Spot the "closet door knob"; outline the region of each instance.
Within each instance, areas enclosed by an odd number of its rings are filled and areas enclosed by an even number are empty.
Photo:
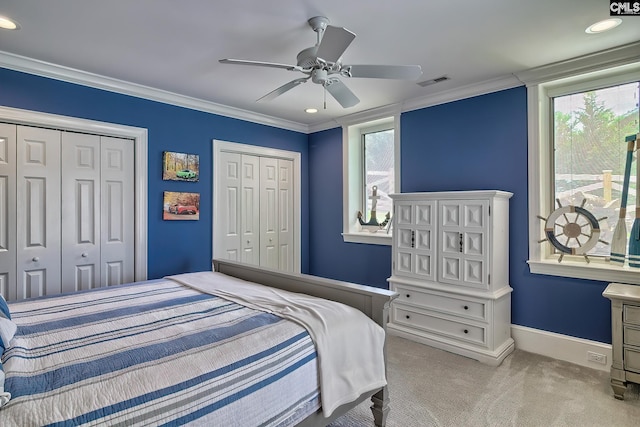
[[[466,305],[462,307],[465,309],[463,310],[467,310],[470,308]]]
[[[81,256],[84,258],[88,257],[88,253],[84,252],[86,253],[82,253]]]
[[[32,260],[33,262],[37,262],[39,261],[39,257],[35,256],[37,257],[33,257]]]
[[[469,331],[466,329],[465,328],[463,332],[466,334],[468,334]]]

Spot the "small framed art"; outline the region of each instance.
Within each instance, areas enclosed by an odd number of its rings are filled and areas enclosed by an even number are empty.
[[[172,180],[197,182],[199,178],[199,155],[165,151],[163,154],[163,180]]]
[[[176,192],[165,191],[163,199],[163,220],[199,220],[200,193]]]

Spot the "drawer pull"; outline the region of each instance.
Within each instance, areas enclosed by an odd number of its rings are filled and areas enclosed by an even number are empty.
[[[470,308],[466,305],[462,307],[465,309],[463,310],[467,310]]]
[[[406,319],[410,319],[410,315],[406,315]]]
[[[406,298],[410,298],[410,294],[406,294]]]
[[[468,329],[464,329],[463,333],[464,332],[466,334],[470,333],[469,332]]]

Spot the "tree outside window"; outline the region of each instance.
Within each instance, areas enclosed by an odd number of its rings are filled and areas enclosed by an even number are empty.
[[[618,220],[622,191],[627,145],[624,138],[639,131],[639,118],[638,101],[640,93],[640,82],[626,84],[567,95],[553,98],[554,130],[554,167],[555,197],[563,206],[584,204],[584,208],[588,210],[597,218],[607,217],[600,221],[601,240],[610,242]],[[630,209],[636,202],[637,192],[636,171],[637,163],[634,159],[631,169],[631,177],[627,208],[627,230],[630,231],[635,215],[635,209]],[[610,246],[599,242],[588,255],[610,256]],[[562,244],[562,235],[559,239]]]

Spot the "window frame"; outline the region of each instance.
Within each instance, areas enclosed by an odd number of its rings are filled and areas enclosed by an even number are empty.
[[[544,236],[544,224],[538,216],[548,216],[556,207],[552,196],[553,190],[553,130],[552,97],[560,95],[584,91],[598,87],[619,84],[640,79],[640,62],[637,57],[638,43],[523,72],[517,76],[527,85],[528,131],[528,191],[529,211],[528,218],[529,240],[529,256],[528,263],[531,273],[585,279],[640,284],[640,270],[626,266],[622,267],[612,265],[604,259],[592,257],[588,263],[581,257],[564,256],[562,262],[558,262],[559,254],[554,254],[549,244],[539,242]]]
[[[365,132],[375,131],[394,128],[394,192],[400,192],[400,112],[398,108],[393,108],[378,109],[368,114],[359,115],[351,120],[341,122],[343,141],[343,230],[342,234],[344,242],[383,245],[391,245],[392,231],[381,230],[375,233],[361,230],[357,220],[357,212],[361,211],[364,215],[362,203],[365,199],[364,182],[364,154],[362,136]]]

